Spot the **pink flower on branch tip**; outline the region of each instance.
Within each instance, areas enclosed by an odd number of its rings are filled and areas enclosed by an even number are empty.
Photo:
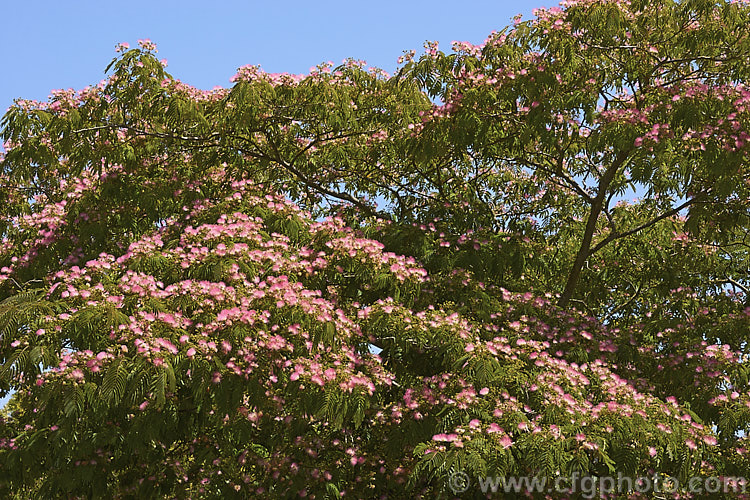
[[[139,45],[142,49],[147,51],[158,52],[157,47],[156,49],[156,44],[154,43],[149,39],[139,39],[138,42]]]
[[[513,443],[512,439],[507,435],[504,435],[499,441],[500,445],[504,448],[509,448]]]

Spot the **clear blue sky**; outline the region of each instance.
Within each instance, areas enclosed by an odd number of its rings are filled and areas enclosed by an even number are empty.
[[[271,1],[141,1],[15,0],[0,3],[2,62],[0,77],[0,114],[4,112],[15,98],[46,99],[51,89],[84,87],[102,80],[104,69],[115,54],[114,47],[117,42],[129,42],[132,48],[138,39],[149,38],[158,44],[159,56],[169,60],[168,71],[184,82],[207,90],[215,85],[226,86],[238,66],[260,63],[267,72],[305,73],[312,66],[329,60],[337,64],[349,56],[392,73],[403,50],[416,49],[419,53],[425,40],[439,40],[442,50],[449,50],[451,40],[479,43],[492,31],[510,24],[512,16],[521,13],[528,19],[534,7],[557,5],[557,0],[484,1],[361,0]]]
[[[128,42],[133,48],[139,39],[148,38],[157,43],[160,57],[168,59],[168,71],[185,83],[207,90],[217,85],[228,87],[237,67],[248,64],[260,64],[268,72],[306,73],[312,66],[329,60],[337,64],[347,57],[366,60],[370,65],[392,72],[402,51],[414,49],[419,53],[425,40],[438,40],[443,50],[449,50],[451,40],[481,43],[490,32],[510,24],[513,16],[520,13],[528,20],[534,7],[557,5],[557,0],[431,1],[413,0],[285,1],[197,1],[15,0],[0,3],[2,70],[0,74],[0,113],[4,113],[16,98],[45,100],[52,89],[69,88],[79,89],[102,80],[104,69],[115,54],[114,47],[118,42]]]

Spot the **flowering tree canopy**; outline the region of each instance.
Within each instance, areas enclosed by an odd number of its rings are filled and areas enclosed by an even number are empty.
[[[449,54],[429,42],[423,55],[405,52],[393,77],[356,60],[319,66],[306,75],[269,74],[254,66],[240,68],[230,89],[198,90],[170,77],[149,40],[132,49],[121,43],[104,82],[81,90],[57,90],[47,103],[17,100],[3,118],[4,155],[0,161],[0,396],[15,392],[0,422],[0,493],[4,496],[106,498],[404,498],[453,496],[446,479],[457,472],[479,476],[662,475],[674,477],[749,475],[750,387],[750,64],[750,7],[747,2],[695,0],[570,0],[490,35],[481,46],[455,41]]]

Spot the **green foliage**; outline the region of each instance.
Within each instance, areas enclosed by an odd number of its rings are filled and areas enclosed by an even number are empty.
[[[307,75],[266,74],[257,67],[240,67],[232,88],[201,92],[174,79],[154,56],[150,41],[113,59],[105,83],[79,92],[59,91],[46,103],[18,100],[2,118],[5,153],[0,164],[0,397],[15,391],[0,420],[0,493],[11,498],[230,498],[451,497],[450,475],[461,473],[472,479],[497,476],[558,477],[660,474],[677,478],[747,475],[750,422],[750,345],[750,89],[750,11],[746,2],[574,0],[493,34],[480,46],[458,42],[450,54],[429,43],[419,59],[410,55],[393,78],[351,60],[335,68],[323,65]]]

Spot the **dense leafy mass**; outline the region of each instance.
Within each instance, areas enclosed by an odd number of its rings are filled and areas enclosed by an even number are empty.
[[[148,39],[133,50],[121,44],[106,80],[85,90],[56,90],[48,102],[16,101],[3,120],[4,155],[0,160],[0,395],[15,392],[0,421],[0,492],[4,496],[51,498],[451,498],[448,477],[614,475],[750,477],[750,371],[747,364],[750,317],[750,8],[746,2],[691,0],[568,0],[489,36],[481,46],[458,41],[447,55],[429,42],[420,58],[407,51],[394,77],[352,59],[337,67],[325,63],[306,75],[268,74],[255,66],[240,68],[230,89],[197,90],[169,76]]]

